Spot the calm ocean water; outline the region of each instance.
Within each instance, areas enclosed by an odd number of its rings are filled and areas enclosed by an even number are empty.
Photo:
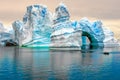
[[[118,48],[96,49],[94,50],[70,51],[63,51],[45,50],[37,48],[19,48],[11,47],[7,47],[5,48],[0,48],[0,80],[119,80],[120,78],[120,49]],[[104,52],[109,52],[109,54],[104,54]]]

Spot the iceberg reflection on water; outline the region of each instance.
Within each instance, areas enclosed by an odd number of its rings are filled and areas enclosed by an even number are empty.
[[[111,48],[109,49],[113,52],[108,52],[111,54],[107,55],[103,54],[103,49],[84,50],[80,51],[63,51],[59,50],[59,51],[39,49],[40,48],[23,48],[11,47],[8,47],[4,48],[0,48],[1,53],[0,54],[0,80],[12,79],[13,80],[19,80],[23,79],[28,80],[37,80],[35,79],[44,80],[54,80],[52,79],[59,80],[84,80],[82,79],[91,80],[106,80],[110,79],[111,80],[111,76],[115,76],[114,77],[116,80],[118,78],[120,73],[118,69],[120,69],[119,67],[120,65],[120,58],[117,56],[120,56],[120,54],[118,54],[120,49],[115,49]],[[114,74],[116,72],[119,74]],[[113,68],[114,67],[116,68]]]

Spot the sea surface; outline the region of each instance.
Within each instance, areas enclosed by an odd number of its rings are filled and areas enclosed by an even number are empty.
[[[27,48],[9,47],[1,47],[0,50],[0,80],[120,80],[120,48],[93,49],[89,49],[78,51],[80,50],[73,51],[75,50],[69,51],[71,50],[63,50],[65,51],[59,50],[54,50],[35,48]]]

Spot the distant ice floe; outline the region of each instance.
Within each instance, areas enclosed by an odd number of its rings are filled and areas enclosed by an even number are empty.
[[[78,21],[71,21],[70,18],[70,14],[65,4],[59,4],[57,8],[55,9],[55,13],[53,14],[49,11],[45,5],[32,5],[27,7],[27,10],[23,18],[23,21],[17,20],[12,23],[12,27],[14,27],[10,30],[9,31],[5,29],[2,23],[0,23],[0,45],[3,46],[16,45],[28,47],[51,47],[73,48],[77,48],[80,50],[83,43],[81,42],[86,42],[83,44],[87,44],[87,39],[88,38],[91,46],[96,47],[100,46],[101,47],[118,46],[118,42],[117,41],[114,37],[114,33],[109,29],[105,27],[104,26],[102,22],[103,21],[96,20],[98,21],[90,22],[87,18],[83,18]],[[88,37],[83,39],[82,36],[85,36]]]

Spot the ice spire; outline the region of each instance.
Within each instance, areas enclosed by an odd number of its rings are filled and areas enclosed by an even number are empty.
[[[55,24],[59,22],[63,22],[70,19],[70,15],[68,10],[66,6],[62,3],[59,4],[59,5],[55,10],[54,23]]]

